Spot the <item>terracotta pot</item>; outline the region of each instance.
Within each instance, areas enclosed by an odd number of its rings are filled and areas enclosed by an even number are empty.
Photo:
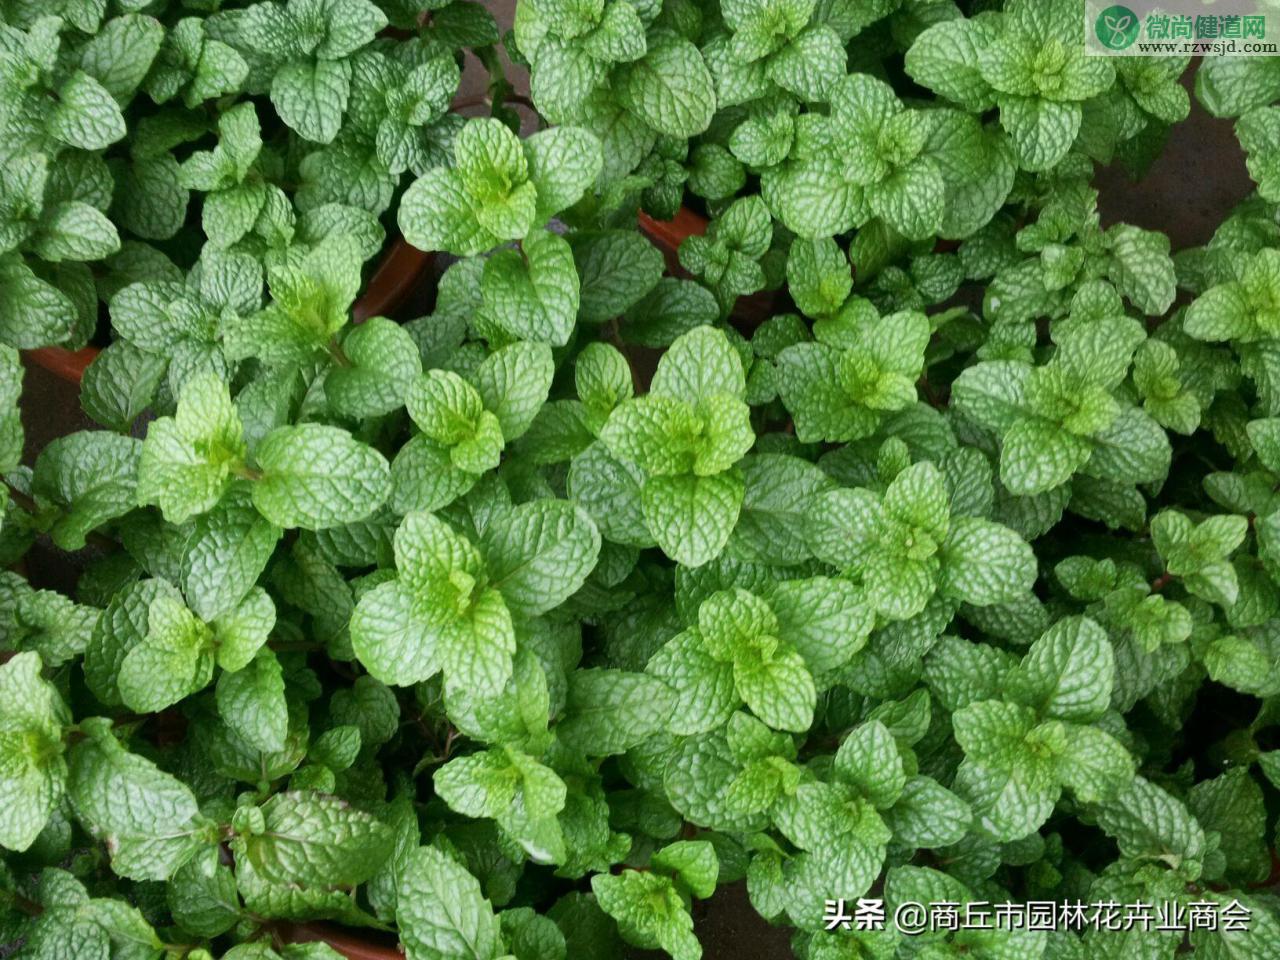
[[[276,934],[283,943],[323,942],[350,960],[404,960],[404,955],[397,946],[386,945],[339,927],[322,923],[280,923],[275,926]]]
[[[404,303],[432,262],[434,254],[417,250],[401,238],[397,237],[380,261],[364,292],[352,307],[353,320],[358,323],[370,317],[389,314]],[[85,371],[101,351],[95,346],[72,351],[57,346],[23,351],[24,356],[34,364],[66,382],[79,387]]]
[[[1274,849],[1271,852],[1271,869],[1270,873],[1266,879],[1260,882],[1250,884],[1251,889],[1273,889],[1280,888],[1280,857]]]
[[[704,234],[709,223],[704,217],[682,206],[672,220],[657,220],[642,211],[638,212],[638,224],[640,229],[663,253],[669,270],[675,273],[683,272],[680,267],[677,252],[680,245],[687,236]]]
[[[378,265],[364,292],[353,306],[353,318],[357,324],[372,316],[386,316],[394,312],[411,294],[417,282],[429,268],[434,258],[434,253],[420,251],[398,236]]]
[[[100,349],[92,346],[73,351],[58,347],[49,347],[25,351],[22,354],[35,365],[51,373],[61,380],[79,386],[86,369],[98,355]]]

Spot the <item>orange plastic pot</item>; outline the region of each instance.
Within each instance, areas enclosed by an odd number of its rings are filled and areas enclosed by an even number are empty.
[[[378,265],[364,292],[353,306],[353,319],[358,323],[374,316],[388,316],[407,300],[419,280],[429,268],[434,258],[434,253],[420,251],[402,238],[397,238]]]
[[[370,317],[387,315],[403,304],[432,263],[434,254],[417,250],[401,238],[397,238],[383,256],[363,293],[353,306],[353,319],[358,323]],[[95,347],[87,347],[77,350],[69,350],[58,347],[48,347],[22,352],[30,362],[68,383],[79,386],[85,371],[101,351]]]
[[[342,928],[322,923],[282,923],[275,926],[276,934],[282,943],[296,943],[323,942],[349,960],[404,960],[404,955],[398,947],[372,941]]]
[[[702,235],[706,232],[708,221],[704,217],[682,206],[672,220],[658,220],[642,211],[638,212],[638,224],[640,229],[663,254],[669,270],[673,272],[681,272],[677,252],[680,245],[687,236]]]
[[[83,378],[84,372],[100,352],[98,347],[87,347],[77,350],[69,350],[58,347],[48,347],[25,351],[23,355],[35,365],[51,373],[59,379],[78,386]]]

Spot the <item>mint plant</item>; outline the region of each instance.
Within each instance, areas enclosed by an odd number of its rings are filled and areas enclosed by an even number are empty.
[[[1276,349],[1280,243],[1271,155],[1279,90],[1272,58],[1206,58],[1196,71],[1197,100],[1234,127],[1259,192],[1229,212],[1204,246],[1174,251],[1162,232],[1114,221],[1093,181],[1100,163],[1141,171],[1189,108],[1184,59],[1087,56],[1079,0],[964,4],[519,2],[507,36],[482,5],[401,0],[267,0],[248,4],[0,4],[0,467],[6,490],[0,527],[0,952],[28,960],[335,960],[353,937],[418,960],[613,960],[640,949],[696,960],[711,946],[707,917],[742,895],[801,960],[964,956],[1037,959],[1280,956],[1274,885],[1280,580],[1280,378]],[[1148,904],[1217,924],[946,925],[910,932],[894,919],[917,903],[976,911],[1002,904]],[[102,347],[81,383],[81,405],[101,429],[74,429],[32,451],[45,411],[23,398],[24,350],[89,343]],[[441,254],[427,313],[367,317],[361,298],[395,231],[422,252]],[[700,228],[661,251],[635,225],[682,210]],[[464,67],[478,68],[484,95],[454,109]],[[842,909],[885,908],[885,924],[840,923]],[[517,95],[507,62],[529,68],[529,100]]]
[[[745,494],[745,479],[735,466],[752,445],[750,409],[745,400],[745,378],[740,357],[723,334],[703,326],[676,339],[660,361],[647,396],[624,399],[610,414],[599,437],[612,460],[641,479],[634,484],[635,500],[628,512],[639,513],[648,536],[671,555],[695,567],[714,559],[723,549],[734,528]],[[592,480],[584,476],[582,496],[592,498]]]

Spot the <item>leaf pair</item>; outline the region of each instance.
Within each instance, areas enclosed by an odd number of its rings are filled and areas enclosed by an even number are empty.
[[[1084,323],[1061,335],[1058,352],[1042,367],[1016,361],[984,361],[964,371],[952,387],[959,409],[1002,436],[1000,473],[1003,484],[1015,495],[1031,495],[1051,490],[1069,481],[1078,472],[1123,484],[1159,481],[1167,473],[1170,451],[1168,438],[1158,424],[1140,409],[1125,404],[1113,393],[1127,375],[1134,348],[1143,341],[1143,331],[1133,323],[1119,323],[1113,318]]]
[[[660,360],[648,395],[624,401],[612,411],[599,437],[615,459],[635,466],[646,477],[637,492],[647,530],[670,557],[688,566],[698,566],[718,556],[733,530],[743,500],[744,481],[735,465],[754,444],[754,436],[745,399],[746,383],[741,359],[722,332],[703,326],[678,338]]]
[[[1039,828],[1050,815],[1065,784],[1086,804],[1112,799],[1127,786],[1134,774],[1133,762],[1123,744],[1094,724],[1109,708],[1116,666],[1111,644],[1104,631],[1090,619],[1074,618],[1061,620],[1032,645],[1024,659],[1003,678],[1003,699],[973,701],[953,713],[955,735],[966,755],[956,777],[955,790],[972,804],[983,830],[997,840],[1014,840]]]
[[[1000,524],[972,516],[951,516],[950,494],[941,471],[927,460],[901,470],[880,497],[866,488],[840,489],[821,494],[816,499],[807,529],[810,546],[818,557],[861,581],[866,600],[884,619],[905,620],[923,611],[936,591],[946,598],[982,606],[1010,601],[1029,590],[1036,577],[1035,557],[1027,543],[1012,530]]]
[[[342,428],[312,423],[277,428],[262,439],[254,451],[255,467],[250,467],[243,423],[224,382],[210,374],[191,381],[180,396],[175,416],[158,418],[149,428],[138,467],[138,503],[156,503],[172,524],[213,510],[236,479],[249,481],[254,506],[276,526],[320,529],[356,521],[372,514],[386,498],[390,485],[389,468],[381,454],[356,440]]]
[[[643,948],[661,948],[677,960],[699,960],[702,948],[693,932],[693,922],[689,912],[690,897],[704,899],[712,895],[717,883],[719,865],[714,846],[706,841],[676,841],[651,855],[647,871],[625,870],[618,875],[597,874],[592,877],[592,889],[602,909],[618,922],[621,933],[628,942]]]
[[[701,603],[695,626],[671,639],[650,661],[646,670],[666,681],[676,693],[677,702],[670,729],[679,734],[706,733],[723,725],[744,701],[756,716],[775,729],[802,732],[811,726],[818,693],[813,674],[839,668],[860,649],[870,631],[873,619],[852,585],[842,580],[817,579],[780,582],[767,599],[740,588],[718,592]]]
[[[602,164],[599,142],[592,133],[577,127],[557,127],[521,140],[497,119],[474,119],[467,122],[454,139],[454,167],[434,167],[408,188],[400,206],[399,223],[407,240],[422,251],[444,250],[464,257],[484,252],[509,241],[523,239],[561,210],[573,205],[596,179]]]
[[[882,318],[869,301],[853,297],[833,317],[814,322],[815,342],[802,342],[785,347],[776,358],[776,379],[779,396],[794,422],[797,436],[802,442],[856,440],[873,434],[884,414],[907,408],[917,401],[916,382],[924,370],[924,355],[933,331],[925,314],[913,311],[897,312]]]
[[[500,694],[512,674],[517,618],[535,617],[556,607],[579,588],[594,566],[601,545],[598,531],[583,511],[564,501],[542,500],[500,510],[491,518],[476,545],[431,513],[410,513],[395,533],[396,578],[379,585],[362,597],[352,617],[351,636],[356,655],[375,677],[389,684],[406,685],[421,682],[443,671],[447,688],[460,687],[488,696]]]

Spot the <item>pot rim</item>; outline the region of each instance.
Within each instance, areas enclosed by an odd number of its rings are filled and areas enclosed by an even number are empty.
[[[682,205],[673,218],[669,220],[658,220],[641,210],[637,214],[637,221],[640,229],[664,254],[667,259],[669,267],[678,268],[677,251],[683,240],[690,236],[701,236],[707,231],[708,221],[705,217]]]
[[[324,922],[283,922],[275,926],[277,935],[283,943],[323,942],[350,960],[404,960],[404,955],[399,946],[392,947],[367,941],[350,929]]]

